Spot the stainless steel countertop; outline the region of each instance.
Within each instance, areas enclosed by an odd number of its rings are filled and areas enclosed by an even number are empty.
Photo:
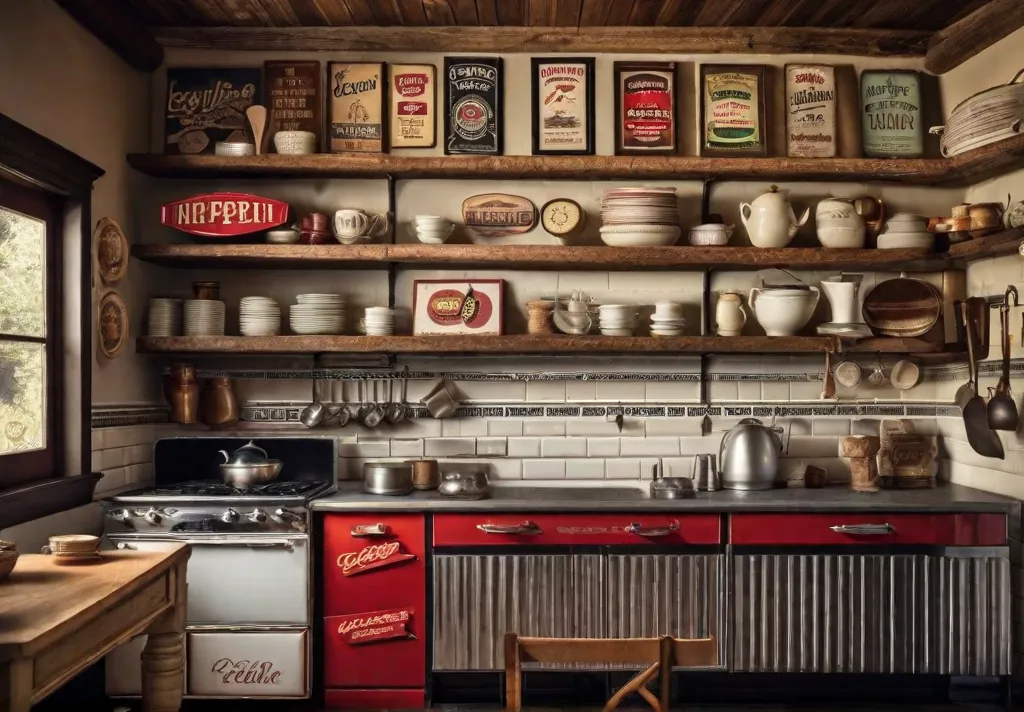
[[[361,482],[340,482],[337,492],[315,499],[310,506],[315,511],[443,511],[630,512],[688,511],[709,512],[788,512],[797,513],[820,512],[987,512],[1008,513],[1015,510],[1018,502],[1014,499],[954,484],[944,484],[932,489],[884,490],[874,493],[854,493],[841,486],[818,489],[791,488],[749,493],[729,491],[697,494],[695,498],[679,500],[653,500],[644,496],[649,483],[623,483],[602,493],[597,487],[586,487],[578,496],[571,487],[532,487],[527,484],[493,487],[491,499],[475,501],[460,501],[441,497],[436,491],[414,493],[407,496],[385,496],[365,494],[361,489]],[[630,487],[637,490],[636,496],[622,490]]]

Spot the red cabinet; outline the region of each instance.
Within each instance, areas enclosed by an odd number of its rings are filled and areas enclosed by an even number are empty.
[[[394,710],[423,708],[425,704],[425,694],[423,689],[409,690],[380,690],[362,689],[336,690],[328,689],[325,693],[325,704],[327,709],[346,709],[381,710],[390,709]]]
[[[325,684],[327,688],[422,688],[425,684],[426,650],[426,564],[425,517],[421,514],[330,514],[325,517],[324,536],[324,612]]]
[[[721,520],[719,514],[570,514],[494,514],[482,512],[471,514],[439,514],[434,517],[433,543],[435,547],[490,545],[639,545],[718,544],[721,538]]]
[[[840,545],[863,544],[888,545],[984,546],[1001,546],[1006,544],[1006,520],[1003,514],[890,514],[883,513],[853,514],[787,514],[736,514],[730,516],[730,543],[738,545]]]

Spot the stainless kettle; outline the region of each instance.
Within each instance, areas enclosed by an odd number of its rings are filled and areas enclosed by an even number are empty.
[[[725,434],[721,444],[719,456],[721,485],[724,489],[752,491],[772,489],[779,470],[779,458],[783,445],[780,435],[781,428],[765,426],[761,421],[751,418],[742,420]]]

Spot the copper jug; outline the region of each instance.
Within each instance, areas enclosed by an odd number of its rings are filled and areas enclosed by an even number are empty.
[[[866,236],[870,239],[877,238],[885,224],[886,212],[886,207],[883,201],[879,198],[871,196],[867,196],[858,198],[852,201],[855,211],[864,221],[866,229]]]
[[[199,388],[196,380],[195,367],[190,364],[172,364],[170,378],[165,381],[165,394],[170,405],[170,418],[172,422],[183,424],[193,424],[198,422],[199,402]]]
[[[200,413],[202,422],[212,428],[222,428],[235,424],[239,419],[239,407],[231,379],[226,377],[215,377],[207,380],[202,389],[200,397]]]

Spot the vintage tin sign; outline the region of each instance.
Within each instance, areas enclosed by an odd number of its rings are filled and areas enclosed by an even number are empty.
[[[677,152],[676,108],[676,63],[650,63],[614,62],[615,85],[616,135],[615,155],[628,154],[673,154]]]
[[[502,60],[498,58],[453,58],[445,57],[445,154],[480,154],[501,155],[503,145],[502,140],[503,126],[501,114],[503,107]]]
[[[793,157],[835,157],[837,148],[836,125],[836,88],[834,67],[823,65],[809,65],[787,64],[785,68],[786,82],[787,154]]]
[[[285,223],[288,217],[289,205],[281,201],[243,193],[210,193],[168,203],[161,208],[161,223],[190,234],[209,237],[229,237],[267,230]]]
[[[258,102],[261,88],[260,70],[256,68],[168,68],[167,73],[167,96],[165,106],[165,152],[188,154],[213,153],[217,141],[252,141],[245,113],[248,107]]]
[[[389,127],[390,131],[390,147],[395,148],[427,148],[436,146],[436,70],[434,65],[412,64],[391,64],[390,69],[391,82]]]
[[[339,555],[337,565],[345,576],[350,576],[416,559],[415,555],[403,551],[400,542],[394,541],[381,544],[375,544],[367,546],[356,552],[347,552]]]
[[[533,154],[568,154],[589,155],[594,153],[594,58],[532,58],[532,102]]]
[[[321,66],[319,61],[267,61],[264,65],[264,81],[268,114],[267,135],[272,145],[273,135],[279,131],[308,131],[317,135],[316,148],[320,150],[323,135]]]
[[[385,63],[368,63],[333,62],[329,64],[328,76],[330,99],[329,147],[331,152],[382,152],[384,148],[386,73]]]
[[[431,334],[501,334],[503,329],[503,279],[467,279],[462,281],[444,280],[415,280],[413,299],[413,331],[414,335]]]
[[[864,71],[861,76],[861,117],[864,155],[871,157],[920,157],[923,153],[923,129],[921,121],[921,97],[919,73],[912,70],[894,70],[890,71]]]
[[[766,155],[765,106],[764,84],[765,66],[715,65],[701,65],[701,77],[702,155]]]
[[[482,237],[498,237],[528,232],[537,225],[537,211],[535,206],[529,199],[516,195],[497,193],[488,193],[471,196],[465,199],[462,205],[462,214],[464,223],[467,229]]]
[[[346,643],[353,645],[397,638],[407,638],[411,635],[407,627],[414,613],[414,609],[408,608],[354,614],[334,617],[339,621],[337,632]]]

